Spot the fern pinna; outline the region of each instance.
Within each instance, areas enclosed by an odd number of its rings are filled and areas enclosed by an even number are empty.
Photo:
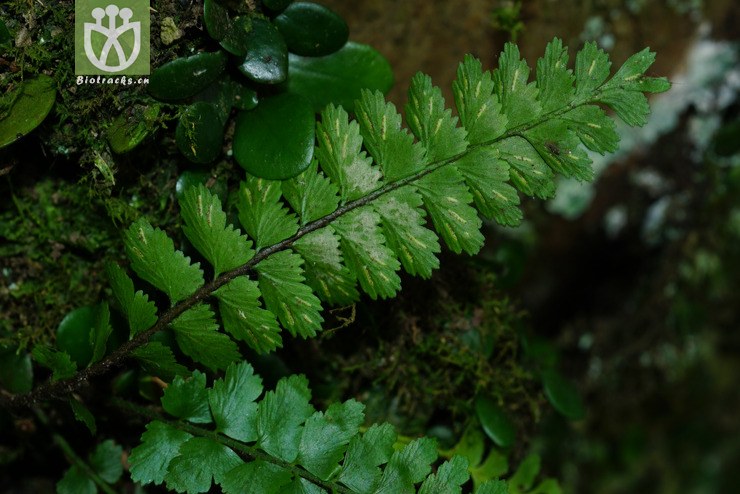
[[[132,355],[152,372],[167,379],[188,373],[167,344],[149,339],[157,332],[171,327],[181,352],[211,370],[229,369],[225,379],[206,392],[204,375],[195,372],[190,381],[175,380],[165,396],[164,408],[177,418],[216,425],[227,437],[206,446],[211,429],[172,429],[162,421],[152,423],[133,459],[135,477],[148,482],[166,481],[176,491],[207,492],[213,478],[228,492],[234,478],[249,479],[255,485],[295,485],[277,492],[414,492],[414,485],[423,482],[422,492],[461,492],[460,460],[452,460],[426,481],[431,455],[424,440],[393,455],[388,448],[391,433],[381,426],[357,435],[362,413],[353,401],[313,416],[303,378],[292,377],[255,404],[261,388],[247,365],[232,366],[240,357],[236,339],[262,354],[282,346],[281,327],[294,336],[312,337],[322,330],[322,304],[347,305],[359,299],[361,290],[374,299],[395,296],[401,285],[399,270],[428,278],[439,263],[440,239],[452,252],[474,254],[483,246],[481,215],[506,226],[521,222],[518,193],[547,199],[555,193],[555,174],[589,181],[594,177],[586,149],[602,154],[616,150],[619,137],[603,106],[610,108],[629,125],[644,125],[650,110],[644,92],[662,92],[670,87],[666,79],[644,76],[655,55],[646,49],[629,58],[611,78],[609,56],[590,42],[576,55],[575,70],[567,69],[568,50],[555,38],[538,61],[535,80],[515,45],[507,43],[495,71],[483,71],[480,61],[469,56],[460,64],[453,90],[460,125],[427,75],[419,74],[412,80],[405,112],[410,134],[402,125],[400,113],[377,92],[365,92],[356,104],[354,121],[342,107],[328,106],[321,114],[315,130],[316,144],[312,166],[297,177],[281,182],[248,176],[240,185],[236,199],[238,219],[245,233],[229,224],[221,200],[203,185],[186,191],[180,203],[184,235],[210,266],[205,269],[185,256],[165,233],[141,218],[126,231],[125,242],[133,273],[167,295],[170,308],[158,308],[119,265],[108,267],[114,298],[129,322],[131,339],[105,358],[103,354],[110,329],[107,306],[103,304],[90,338],[97,350],[91,366],[76,375],[74,364],[64,353],[41,347],[33,352],[39,362],[54,369],[53,381],[30,394],[9,398],[10,404],[29,404],[40,396],[61,396]],[[330,465],[314,466],[301,449],[301,440],[322,440],[330,428],[342,441],[330,444]],[[171,448],[167,462],[148,455],[148,444],[166,439]],[[362,474],[350,481],[346,476],[353,454],[364,456]],[[166,402],[190,386],[194,397],[174,411]],[[184,481],[178,472],[199,468],[202,475],[194,485]],[[255,413],[238,419],[229,410],[237,406]],[[278,438],[263,430],[278,424],[286,428]],[[405,479],[385,489],[388,475]],[[355,483],[365,475],[376,479],[361,487]],[[298,475],[290,466],[298,465],[310,475]],[[244,464],[234,450],[255,461]],[[504,492],[493,486],[476,492]],[[387,463],[382,475],[375,470]]]

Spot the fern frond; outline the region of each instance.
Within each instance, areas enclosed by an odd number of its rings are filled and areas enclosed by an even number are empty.
[[[372,425],[363,434],[364,406],[353,400],[331,405],[325,412],[314,410],[310,403],[311,393],[304,376],[292,376],[281,379],[275,389],[262,395],[262,382],[247,362],[229,366],[224,378],[216,380],[211,388],[205,387],[205,375],[195,371],[190,379],[176,378],[165,391],[162,400],[163,409],[178,421],[157,416],[147,425],[140,444],[133,449],[129,458],[131,477],[142,484],[163,484],[178,492],[207,492],[215,481],[225,494],[251,492],[268,493],[302,492],[360,494],[388,494],[419,493],[460,494],[462,485],[469,479],[467,459],[457,456],[442,464],[433,475],[431,465],[439,458],[434,440],[426,438],[415,439],[401,448],[395,449],[396,434],[390,424]],[[476,490],[476,494],[498,492],[488,487],[504,482],[488,482]],[[141,413],[150,413],[129,404],[127,406]],[[210,427],[215,422],[216,432]]]
[[[263,353],[281,346],[280,327],[307,339],[322,330],[321,304],[351,304],[359,298],[360,289],[373,299],[393,297],[401,287],[400,269],[427,278],[439,266],[440,237],[452,252],[478,253],[484,242],[481,215],[504,225],[516,225],[522,220],[518,193],[543,198],[554,196],[556,174],[590,181],[594,175],[584,148],[601,153],[615,151],[619,137],[603,106],[611,108],[629,124],[642,125],[650,112],[643,92],[660,92],[670,87],[666,80],[643,76],[655,56],[646,50],[632,56],[610,80],[608,56],[590,42],[576,55],[575,70],[567,68],[567,49],[555,38],[538,62],[535,79],[530,81],[530,69],[515,45],[507,44],[494,71],[484,71],[480,62],[468,55],[459,66],[453,92],[459,121],[446,106],[440,90],[422,73],[413,78],[405,110],[410,129],[403,128],[401,114],[378,92],[364,91],[355,106],[357,119],[353,121],[344,109],[329,105],[317,124],[315,161],[300,175],[283,183],[249,176],[241,183],[236,202],[239,220],[247,235],[229,224],[218,197],[201,186],[186,192],[181,204],[187,237],[213,268],[216,278],[205,286],[201,269],[177,250],[166,234],[140,219],[125,234],[132,268],[139,276],[167,294],[176,305],[157,319],[156,309],[119,267],[111,269],[113,292],[126,315],[134,338],[171,325],[182,352],[211,369],[223,369],[239,355],[232,337]]]

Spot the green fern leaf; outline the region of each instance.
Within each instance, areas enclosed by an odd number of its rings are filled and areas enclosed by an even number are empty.
[[[315,411],[309,402],[310,398],[310,392],[306,378],[302,376],[291,376],[278,382],[276,389],[267,393],[260,404],[257,417],[258,445],[267,453],[287,462],[293,462],[298,456],[303,425],[306,420]]]
[[[221,486],[225,494],[284,494],[287,485],[291,483],[292,479],[291,472],[281,467],[265,461],[258,460],[250,463],[244,463],[231,470],[226,474]]]
[[[187,420],[193,423],[211,423],[212,419],[208,404],[208,392],[206,389],[206,375],[196,370],[189,378],[185,379],[178,375],[173,381],[165,390],[161,400],[164,410],[170,414],[180,419]]]
[[[277,243],[295,234],[298,228],[296,217],[285,208],[281,201],[281,182],[249,176],[245,181],[241,183],[237,204],[240,222],[251,238],[255,240],[255,245],[258,250]]]
[[[431,470],[431,463],[437,459],[437,451],[434,441],[428,438],[420,438],[411,442],[402,450],[393,453],[383,474],[376,492],[378,494],[412,494],[416,492],[414,484],[422,482]]]
[[[356,105],[356,114],[365,146],[374,160],[381,168],[384,178],[388,181],[395,181],[411,175],[421,170],[424,164],[424,150],[401,125],[401,116],[392,103],[385,101],[382,93],[378,91],[372,92],[363,89],[361,98]]]
[[[470,205],[473,201],[473,197],[469,191],[460,172],[455,167],[444,167],[418,180],[418,187],[435,228],[440,234],[449,248],[456,253],[465,252],[472,255],[478,252],[483,244],[484,238],[480,231],[482,222],[475,209]]]
[[[132,450],[128,460],[132,480],[144,484],[160,484],[164,481],[171,461],[180,454],[180,446],[194,436],[185,432],[159,421],[154,421],[147,424],[146,429],[141,438],[141,443]]]
[[[523,216],[519,206],[520,202],[516,189],[507,183],[510,178],[509,171],[510,167],[508,163],[501,159],[497,149],[490,147],[474,149],[454,164],[464,178],[473,196],[476,206],[481,214],[487,218],[491,218],[503,225],[515,226],[521,223]]]
[[[105,354],[108,339],[113,330],[110,321],[110,311],[107,303],[103,302],[95,308],[93,326],[90,333],[90,342],[92,349],[92,355],[89,366],[100,360]]]
[[[252,348],[259,353],[266,353],[282,346],[282,339],[280,335],[280,329],[274,313],[262,308],[259,299],[260,293],[257,283],[244,276],[240,276],[234,279],[224,286],[216,291],[215,295],[219,302],[219,310],[225,330],[235,338],[244,341]]]
[[[588,98],[598,87],[602,85],[609,75],[611,63],[607,54],[597,46],[595,42],[586,42],[582,50],[577,53],[575,66],[576,86],[576,96],[583,98]]]
[[[423,201],[419,193],[410,188],[399,191],[394,191],[378,199],[374,207],[382,219],[382,228],[388,244],[400,261],[406,271],[413,275],[418,275],[424,278],[429,278],[433,270],[439,268],[439,261],[436,256],[441,250],[437,237],[433,232],[425,227],[425,212],[421,208]]]
[[[226,226],[226,215],[223,210],[218,196],[212,193],[200,183],[198,186],[187,189],[180,201],[181,214],[184,221],[183,231],[193,245],[214,267],[214,278],[222,273],[233,269],[247,262],[255,254],[251,249],[251,242],[231,225]]]
[[[176,362],[175,357],[170,348],[159,342],[150,342],[132,351],[132,354],[140,363],[146,371],[169,382],[176,376],[186,376],[190,373],[187,368]]]
[[[124,234],[125,247],[133,269],[139,276],[167,294],[171,302],[175,303],[184,299],[193,293],[204,283],[203,274],[198,263],[192,265],[189,258],[184,256],[181,251],[175,250],[173,242],[162,230],[153,228],[146,220],[140,219],[132,224],[130,228]]]
[[[316,154],[322,169],[339,188],[343,203],[363,197],[379,187],[381,174],[379,169],[372,165],[372,161],[362,149],[362,141],[359,124],[355,121],[350,122],[347,112],[342,108],[330,104],[321,114],[321,121],[317,125],[317,143]]]
[[[587,181],[593,180],[594,175],[590,159],[582,149],[578,147],[580,140],[560,119],[554,119],[543,123],[523,133],[523,135],[550,169],[566,177],[574,177],[580,180]]]
[[[186,311],[173,321],[171,325],[175,333],[176,340],[181,350],[195,361],[200,363],[213,370],[224,369],[231,363],[239,359],[240,354],[236,345],[228,336],[218,331],[218,326],[215,321],[213,312],[207,305],[199,304]]]
[[[155,324],[157,320],[157,312],[156,307],[141,290],[135,292],[133,282],[126,274],[120,266],[110,263],[106,267],[113,294],[128,321],[131,337],[136,334],[149,328]]]
[[[419,72],[413,77],[408,93],[409,100],[405,108],[409,128],[421,143],[426,151],[426,162],[436,162],[462,153],[467,146],[465,129],[457,127],[457,118],[451,116],[451,110],[445,108],[445,102],[439,88],[433,86],[430,77]]]
[[[300,256],[287,251],[283,251],[274,254],[258,264],[256,268],[259,275],[259,287],[268,310],[277,315],[283,326],[294,336],[299,335],[305,338],[315,336],[317,332],[321,330],[323,319],[320,314],[321,307],[319,301],[308,286],[304,284],[304,279],[301,267],[303,261]]]
[[[608,106],[626,123],[631,126],[642,126],[646,124],[650,111],[647,99],[644,94],[637,92],[626,92],[618,89],[608,91],[604,91],[599,97],[597,101]]]
[[[356,274],[362,288],[372,299],[393,297],[400,288],[400,279],[397,272],[400,267],[400,263],[391,250],[385,244],[385,239],[379,226],[380,216],[369,207],[362,207],[355,210],[345,215],[334,223],[334,227],[341,238],[341,246],[345,262],[350,271]]]
[[[216,380],[208,393],[208,403],[212,412],[217,431],[228,436],[243,442],[252,442],[257,440],[257,405],[254,401],[262,394],[262,379],[258,376],[254,375],[253,368],[248,364],[244,362],[237,365],[229,366],[223,379]]]
[[[479,489],[476,489],[475,494],[510,494],[508,484],[502,480],[491,480],[493,481],[488,481],[480,485]]]
[[[578,136],[583,144],[592,151],[602,154],[615,152],[617,150],[619,141],[619,135],[616,130],[615,122],[610,118],[606,114],[601,108],[591,105],[586,106],[580,106],[563,114],[561,118],[569,128],[573,130]]]
[[[180,447],[179,451],[180,455],[176,457],[170,462],[165,479],[167,487],[178,492],[199,493],[205,493],[210,490],[213,478],[217,484],[221,484],[224,480],[227,472],[243,463],[239,456],[226,446],[210,439],[199,437],[193,437],[184,442]]]
[[[308,223],[319,219],[335,211],[339,202],[338,191],[336,186],[318,170],[318,163],[314,160],[309,168],[295,178],[282,182],[282,188],[283,194],[293,210],[297,212],[302,226]]]
[[[436,473],[431,475],[425,479],[417,494],[458,494],[462,492],[461,486],[469,480],[468,466],[468,462],[463,456],[456,456],[440,465]]]
[[[503,113],[507,116],[507,128],[512,129],[527,123],[540,116],[542,110],[541,104],[537,99],[537,88],[535,82],[528,82],[530,69],[525,60],[521,59],[518,47],[511,43],[507,43],[499,59],[499,67],[491,73],[495,91],[501,101]]]
[[[509,173],[511,181],[515,187],[525,195],[535,196],[545,199],[554,196],[556,187],[555,186],[553,173],[536,150],[527,140],[521,137],[512,137],[501,142],[498,146],[501,158],[510,165]]]
[[[297,462],[322,480],[327,480],[336,475],[341,469],[340,463],[343,458],[347,446],[352,437],[356,436],[364,420],[364,406],[352,399],[341,404],[331,404],[325,414],[319,411],[316,412],[306,420],[299,446]]]
[[[393,447],[397,436],[390,424],[373,424],[362,436],[356,436],[349,442],[342,470],[338,478],[340,482],[356,492],[364,493],[375,492],[382,475],[382,471],[379,467],[387,463],[394,451]]]
[[[537,61],[536,82],[538,93],[538,99],[541,103],[543,112],[549,112],[560,109],[571,103],[575,95],[575,90],[573,86],[575,79],[572,70],[567,68],[568,58],[567,48],[564,47],[560,39],[556,38],[547,45],[543,57]]]
[[[72,377],[77,370],[77,366],[72,360],[69,354],[65,352],[56,350],[48,346],[42,345],[36,345],[32,351],[32,356],[39,364],[52,370],[52,381],[55,381]]]
[[[325,227],[303,237],[294,244],[294,250],[304,258],[306,283],[312,288],[321,299],[333,305],[347,305],[359,300],[359,294],[356,288],[356,282],[349,270],[343,263],[339,239],[332,227]]]
[[[453,94],[462,125],[467,130],[467,141],[473,145],[492,140],[502,135],[506,131],[508,120],[502,112],[502,108],[497,96],[493,94],[494,86],[490,72],[483,72],[481,62],[470,55],[466,55],[463,62],[458,67],[456,79],[453,83]]]

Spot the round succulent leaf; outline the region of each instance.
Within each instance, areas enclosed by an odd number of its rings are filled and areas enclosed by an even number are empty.
[[[516,435],[516,429],[513,423],[506,413],[493,398],[487,395],[478,395],[475,400],[475,405],[476,413],[483,429],[487,436],[497,445],[503,448],[507,448],[513,445]]]
[[[180,58],[167,63],[154,70],[151,75],[148,90],[153,97],[163,101],[172,101],[185,99],[193,96],[204,89],[221,75],[225,68],[227,57],[225,53],[221,51],[215,52],[204,52],[188,57]]]
[[[233,153],[238,163],[250,174],[262,178],[276,180],[283,180],[296,176],[309,167],[313,156],[315,133],[315,115],[310,103],[304,98],[296,94],[284,93],[262,100],[255,110],[242,112],[237,116],[233,142]]]
[[[203,18],[206,29],[211,38],[217,41],[221,41],[226,35],[231,25],[231,21],[228,10],[216,0],[204,0],[203,9]]]
[[[95,325],[96,317],[96,308],[93,306],[85,306],[74,310],[65,315],[57,328],[56,337],[56,345],[58,349],[67,353],[79,368],[84,368],[91,361],[93,350],[90,337]]]
[[[274,12],[280,12],[287,8],[292,1],[293,0],[263,0],[263,5],[267,8]]]
[[[194,101],[204,101],[213,104],[218,111],[224,126],[233,107],[241,110],[246,110],[254,108],[257,104],[257,95],[254,90],[239,83],[228,77],[222,77],[204,90],[194,97]]]
[[[238,57],[242,57],[246,55],[249,50],[250,42],[249,34],[252,30],[252,18],[246,16],[240,16],[232,20],[225,35],[220,41],[220,45],[228,52]]]
[[[176,143],[178,148],[187,159],[194,163],[203,164],[211,163],[218,157],[222,149],[224,133],[222,120],[218,110],[213,104],[202,101],[198,101],[187,107],[180,117],[176,130]]]
[[[548,369],[542,372],[542,382],[545,395],[556,410],[568,419],[575,420],[582,419],[585,415],[585,408],[581,396],[574,384],[562,376],[560,373],[553,369]]]
[[[359,98],[362,89],[379,90],[385,94],[389,91],[393,84],[393,74],[389,62],[377,51],[370,46],[349,41],[340,50],[323,57],[304,57],[290,53],[289,60],[288,92],[305,96],[313,105],[314,111],[319,112],[330,103],[343,106],[349,112],[353,112],[355,100]]]
[[[107,139],[112,151],[118,154],[124,153],[133,149],[141,143],[152,131],[157,118],[160,112],[160,106],[155,104],[148,107],[142,110],[136,110],[132,112],[125,112],[117,117],[111,124],[107,130]]]
[[[0,98],[0,148],[9,145],[32,131],[43,122],[53,107],[56,97],[56,92],[53,79],[45,75],[39,75],[38,77],[24,81],[18,88]]]
[[[340,49],[348,40],[349,30],[346,22],[335,12],[321,5],[310,2],[297,2],[291,4],[279,15],[273,21],[285,40],[289,51],[298,55],[307,56],[322,56],[330,54]]]
[[[247,34],[248,40],[248,50],[238,69],[248,78],[254,82],[266,84],[276,84],[285,81],[288,71],[288,50],[283,38],[275,26],[265,19],[255,18],[252,22],[252,30]]]

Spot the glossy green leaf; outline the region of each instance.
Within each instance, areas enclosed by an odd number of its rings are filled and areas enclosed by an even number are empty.
[[[294,94],[281,94],[261,101],[256,109],[241,113],[237,116],[233,144],[233,153],[238,163],[249,173],[257,177],[274,180],[284,180],[298,175],[309,167],[313,156],[315,133],[315,120],[314,113],[309,103],[303,98]]]
[[[30,354],[24,352],[18,353],[12,348],[0,346],[0,387],[14,394],[21,394],[29,392],[32,388],[33,380],[33,368]]]
[[[214,40],[221,41],[227,34],[232,22],[227,8],[221,5],[218,0],[204,0],[203,5],[203,19],[207,32]]]
[[[243,37],[243,44],[236,49],[245,47],[244,53],[234,53],[244,57],[238,68],[248,79],[261,84],[277,84],[286,80],[288,72],[288,52],[285,42],[275,26],[266,19],[254,18],[251,21],[251,28]]]
[[[223,51],[217,52],[204,52],[185,58],[180,58],[167,63],[155,69],[150,76],[148,90],[153,97],[163,101],[171,101],[185,99],[193,96],[204,89],[219,77],[226,67],[227,56]]]
[[[62,320],[57,328],[56,337],[56,344],[59,349],[69,355],[79,368],[84,368],[91,360],[93,354],[93,350],[91,342],[91,335],[96,324],[96,307],[92,306],[85,306],[74,310],[68,313]]]
[[[187,107],[180,117],[176,130],[176,143],[178,148],[187,159],[197,164],[207,164],[215,160],[221,153],[224,133],[222,120],[216,107],[210,103],[199,101]]]
[[[193,423],[211,423],[212,419],[208,404],[208,392],[206,389],[206,375],[196,370],[190,377],[185,379],[178,375],[173,381],[164,391],[161,401],[164,410],[170,414],[180,419],[189,421]]]
[[[578,390],[572,383],[563,377],[560,373],[553,369],[546,369],[542,374],[542,382],[545,394],[547,398],[556,410],[566,417],[572,420],[581,420],[585,415],[585,408],[582,399]]]
[[[475,405],[476,413],[483,429],[488,436],[494,443],[503,448],[507,448],[514,444],[516,436],[516,429],[513,423],[504,410],[498,405],[494,399],[486,395],[478,395],[475,400]]]
[[[25,80],[17,89],[6,94],[0,98],[0,149],[14,142],[32,131],[43,122],[53,107],[56,97],[56,90],[52,78],[42,74],[32,79]]]
[[[158,421],[154,421],[146,425],[146,429],[141,438],[141,444],[133,449],[129,458],[130,471],[132,480],[145,484],[149,483],[160,484],[164,481],[168,466],[174,457],[178,456],[181,445],[191,438],[191,435]]]
[[[302,56],[322,56],[330,54],[338,50],[348,41],[349,29],[346,23],[338,14],[324,6],[310,2],[296,2],[291,4],[279,15],[273,21],[285,40],[289,51]]]
[[[311,103],[315,112],[319,112],[330,103],[342,107],[350,112],[354,111],[355,100],[360,99],[361,89],[377,90],[387,94],[393,84],[393,74],[389,62],[378,52],[370,46],[349,41],[338,51],[324,57],[304,57],[290,53],[289,63],[288,91],[306,97]]]
[[[154,129],[160,113],[160,106],[155,104],[141,109],[136,109],[130,112],[126,111],[114,119],[107,131],[107,139],[113,152],[120,154],[130,151],[140,144]]]

